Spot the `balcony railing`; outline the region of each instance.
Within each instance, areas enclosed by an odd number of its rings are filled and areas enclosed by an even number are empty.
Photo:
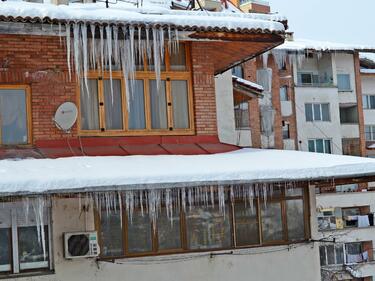
[[[298,73],[298,86],[317,87],[333,87],[334,85],[332,76],[324,74],[325,75],[318,75],[310,73]]]

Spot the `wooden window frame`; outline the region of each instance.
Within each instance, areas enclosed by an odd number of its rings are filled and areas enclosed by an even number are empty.
[[[302,194],[297,196],[286,196],[285,189],[284,187],[279,198],[268,198],[267,202],[279,202],[281,205],[281,214],[283,230],[283,239],[278,241],[266,242],[263,241],[262,233],[261,210],[264,204],[261,198],[254,198],[256,205],[253,206],[257,211],[257,222],[259,234],[259,243],[257,244],[238,246],[236,242],[236,226],[234,210],[236,202],[244,202],[240,200],[233,200],[233,203],[229,198],[229,190],[225,190],[228,195],[226,203],[229,208],[229,212],[231,239],[231,246],[227,248],[189,249],[187,241],[187,229],[186,216],[181,205],[180,207],[180,235],[181,247],[177,249],[172,249],[159,251],[157,246],[158,240],[157,234],[158,232],[157,226],[154,232],[152,228],[153,226],[151,221],[150,225],[152,232],[152,252],[136,253],[129,253],[127,247],[128,220],[125,205],[122,209],[122,219],[123,226],[122,230],[123,248],[123,256],[100,256],[100,259],[107,260],[111,260],[119,258],[126,258],[150,256],[156,256],[170,254],[178,254],[191,253],[210,252],[228,250],[252,248],[271,246],[286,245],[306,242],[311,237],[310,222],[310,204],[308,188],[307,184],[302,184],[297,187],[302,189]],[[305,235],[303,240],[288,241],[288,233],[286,209],[286,202],[289,200],[300,200],[303,202],[304,231]],[[101,247],[103,247],[101,235],[101,216],[96,208],[95,210],[95,229],[97,230]]]
[[[28,139],[26,144],[16,144],[6,145],[1,142],[2,138],[1,134],[2,132],[0,123],[0,147],[28,147],[32,145],[33,144],[32,133],[32,120],[31,93],[31,88],[29,85],[21,84],[0,84],[0,91],[3,90],[24,90],[25,92],[26,114],[27,121],[26,119],[27,131],[27,137]]]
[[[82,136],[132,136],[155,135],[195,135],[195,124],[192,75],[192,69],[190,44],[186,43],[180,43],[185,45],[186,70],[180,71],[171,71],[169,48],[165,46],[165,70],[160,72],[160,79],[166,81],[166,99],[167,125],[167,129],[151,129],[151,102],[149,96],[150,92],[149,88],[150,80],[156,80],[156,76],[155,71],[148,67],[148,60],[144,54],[143,66],[143,70],[136,70],[134,77],[135,80],[143,80],[144,91],[145,129],[129,129],[125,80],[122,71],[112,71],[112,80],[121,80],[121,87],[123,130],[106,130],[105,123],[105,106],[99,104],[99,130],[85,130],[81,129],[81,106],[80,95],[82,79],[77,82],[76,93],[77,103],[79,111],[77,123],[78,127],[78,134]],[[173,109],[171,85],[173,81],[179,81],[177,80],[187,81],[188,115],[188,122],[189,128],[183,129],[173,129]],[[98,79],[98,103],[104,103],[103,80],[111,79],[109,71],[99,72],[101,71],[89,71],[87,74],[87,79]],[[104,131],[100,130],[104,127]]]

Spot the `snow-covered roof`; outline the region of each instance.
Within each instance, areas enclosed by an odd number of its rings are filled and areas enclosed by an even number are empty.
[[[375,74],[375,69],[367,69],[363,68],[359,70],[361,71],[360,72],[363,74]]]
[[[174,155],[110,157],[77,157],[53,159],[0,160],[0,193],[4,194],[37,193],[50,192],[52,193],[82,191],[130,189],[155,187],[160,188],[197,185],[202,184],[252,182],[271,182],[326,179],[375,175],[375,159],[293,151],[249,149],[242,149],[235,152],[207,155],[178,156]]]
[[[370,52],[375,52],[375,46],[357,45],[338,43],[334,42],[318,41],[303,39],[295,39],[292,41],[285,41],[285,43],[275,48],[278,50],[282,50],[291,51],[297,52],[306,50],[325,51],[329,52],[330,51],[346,51],[351,52],[355,51]]]
[[[234,75],[232,75],[232,80],[240,84],[255,90],[259,92],[263,92],[264,90],[263,86],[260,85],[245,79],[238,77]]]
[[[277,15],[262,15],[246,13],[237,13],[230,9],[219,12],[197,11],[175,10],[170,9],[170,2],[162,2],[158,4],[153,3],[149,0],[145,0],[143,6],[138,8],[134,4],[118,2],[112,5],[107,9],[104,3],[95,3],[87,4],[75,3],[67,5],[57,5],[43,3],[13,2],[0,2],[0,21],[40,22],[60,23],[73,22],[102,23],[112,23],[128,25],[163,26],[174,26],[181,30],[196,31],[204,30],[215,31],[248,32],[284,33],[286,27],[279,21],[286,21],[285,17]]]

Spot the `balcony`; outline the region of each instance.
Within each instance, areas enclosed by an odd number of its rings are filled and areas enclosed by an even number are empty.
[[[335,87],[334,83],[333,82],[333,76],[329,75],[325,73],[321,75],[308,72],[299,72],[298,75],[297,86],[302,87]]]

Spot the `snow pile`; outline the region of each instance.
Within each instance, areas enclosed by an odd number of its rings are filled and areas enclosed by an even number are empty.
[[[0,160],[0,193],[32,192],[32,193],[74,191],[83,190],[120,190],[159,188],[166,188],[182,186],[197,186],[205,184],[228,183],[282,182],[315,179],[329,179],[341,177],[349,177],[369,175],[375,175],[375,160],[367,158],[322,154],[292,151],[247,149],[243,149],[236,152],[208,155],[180,156],[173,155],[153,156],[97,157],[78,157],[54,159],[31,159],[15,161],[9,160]]]
[[[255,83],[248,80],[243,79],[234,75],[232,75],[232,79],[236,81],[241,84],[245,85],[251,88],[253,88],[259,91],[263,91],[264,89],[264,87],[260,85]]]
[[[375,69],[367,69],[363,68],[359,70],[361,71],[360,72],[364,74],[375,74]]]
[[[375,52],[375,46],[355,45],[346,44],[330,42],[321,41],[317,41],[304,39],[298,39],[291,41],[285,41],[285,43],[275,48],[281,50],[294,51],[298,52],[299,51],[309,50],[322,51],[356,51],[371,52]]]
[[[66,6],[62,5],[43,4],[22,2],[0,2],[0,16],[4,18],[10,17],[14,18],[37,19],[45,21],[49,20],[65,22],[106,22],[128,24],[136,25],[139,24],[152,26],[156,24],[161,25],[173,25],[181,27],[222,28],[228,30],[258,30],[276,32],[285,32],[284,25],[278,21],[286,20],[284,17],[276,15],[255,15],[242,13],[222,12],[194,11],[187,11],[173,10],[169,9],[168,5],[158,5],[145,1],[145,4],[139,8],[130,3],[119,3],[112,5],[107,10],[104,3],[81,4],[77,3]]]

